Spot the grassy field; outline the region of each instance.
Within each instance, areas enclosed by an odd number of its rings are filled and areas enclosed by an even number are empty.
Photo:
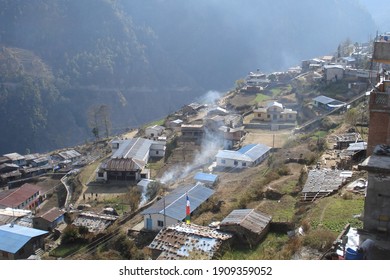
[[[352,199],[346,199],[338,195],[333,196],[324,198],[318,201],[315,205],[309,212],[306,219],[310,222],[311,228],[316,229],[320,227],[326,228],[334,232],[340,232],[348,222],[353,227],[362,227],[362,223],[359,219],[353,216],[358,215],[362,213],[364,208],[364,197],[361,195],[352,195]]]
[[[269,233],[264,240],[260,244],[253,248],[246,248],[231,250],[225,253],[222,257],[223,260],[268,260],[277,259],[279,260],[284,259],[282,252],[283,245],[288,241],[287,235],[271,233]]]

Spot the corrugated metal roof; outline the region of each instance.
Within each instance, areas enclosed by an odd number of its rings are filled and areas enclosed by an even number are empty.
[[[349,151],[357,151],[366,150],[367,148],[367,142],[356,142],[358,143],[354,143],[350,144],[348,148],[346,149]]]
[[[173,191],[165,197],[165,203],[163,198],[161,199],[148,208],[142,212],[143,215],[150,214],[157,214],[155,213],[164,214],[164,203],[165,205],[165,215],[178,220],[183,220],[186,216],[186,192],[189,198],[190,204],[190,209],[192,213],[196,209],[212,195],[215,192],[209,188],[205,187],[206,186],[198,181],[195,185],[191,185],[178,188]]]
[[[81,154],[75,150],[71,149],[73,150],[69,150],[58,153],[58,155],[59,155],[65,160],[67,160],[75,158],[81,156]]]
[[[14,190],[0,200],[0,205],[2,205],[6,207],[14,207],[19,205],[23,202],[25,201],[33,195],[41,190],[42,189],[38,186],[31,184],[25,183],[19,188],[15,190]]]
[[[233,211],[221,222],[220,226],[239,225],[253,232],[257,233],[261,233],[266,226],[272,221],[272,217],[254,209],[238,209]]]
[[[133,159],[129,158],[124,158],[120,159],[114,158],[113,159],[109,159],[106,163],[104,169],[108,171],[116,171],[120,172],[129,171],[135,171],[143,168],[141,167],[137,164],[135,163]]]
[[[130,139],[121,141],[118,150],[116,150],[112,156],[112,158],[118,158],[116,159],[125,158],[131,158],[141,160],[145,160],[148,154],[153,141],[147,139],[139,138],[132,138],[134,139]]]
[[[49,232],[45,231],[36,229],[17,225],[16,224],[11,227],[8,223],[7,225],[0,226],[0,250],[11,253],[15,253],[23,247],[31,238],[47,234]]]
[[[259,158],[269,151],[271,148],[263,144],[249,144],[236,151],[225,150],[221,150],[217,153],[216,157],[219,158],[226,158],[236,160],[245,161],[249,161],[249,162],[257,160]]]
[[[4,157],[6,157],[14,161],[21,160],[25,159],[25,157],[17,153],[8,153],[10,154],[5,154]]]
[[[199,172],[195,174],[194,179],[197,180],[202,181],[206,181],[213,182],[213,183],[218,179],[218,175],[217,175],[206,173]]]
[[[326,96],[320,95],[322,96],[319,96],[313,99],[313,101],[315,101],[319,103],[326,104],[330,103],[337,100],[334,99]]]
[[[56,207],[53,207],[48,211],[44,213],[43,214],[38,216],[50,222],[52,222],[59,218],[60,216],[64,215],[65,212]]]

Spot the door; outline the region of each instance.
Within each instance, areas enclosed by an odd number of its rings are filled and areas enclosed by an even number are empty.
[[[146,221],[146,229],[148,230],[152,230],[152,219],[151,218],[147,218]]]

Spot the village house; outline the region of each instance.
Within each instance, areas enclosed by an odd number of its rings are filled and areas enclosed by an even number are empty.
[[[218,179],[218,175],[213,174],[209,173],[197,172],[194,177],[194,180],[198,182],[200,182],[204,184],[209,187],[211,187],[215,185],[217,183]]]
[[[216,156],[216,161],[217,167],[239,168],[243,168],[252,167],[257,165],[264,161],[269,155],[271,148],[263,144],[249,144],[236,151],[226,150],[219,150]]]
[[[297,111],[294,111],[291,109],[284,108],[282,104],[278,102],[274,101],[271,101],[267,103],[266,107],[260,108],[255,109],[253,112],[253,117],[252,121],[257,122],[255,121],[266,122],[295,122],[297,117]]]
[[[27,163],[25,157],[17,153],[10,153],[8,154],[3,155],[3,156],[9,159],[12,163],[17,165],[21,167],[26,165]]]
[[[176,119],[172,121],[171,120],[168,124],[168,128],[169,127],[174,130],[177,131],[179,131],[183,122],[184,121],[180,119]]]
[[[152,125],[154,126],[150,126],[145,129],[145,136],[148,138],[154,138],[159,136],[162,135],[163,132],[165,128],[162,126],[156,125]]]
[[[259,69],[255,72],[249,72],[247,76],[245,78],[245,82],[247,86],[261,86],[266,84],[270,82],[269,81],[266,74],[263,73],[259,71]]]
[[[338,135],[335,136],[336,144],[334,144],[334,149],[340,150],[345,149],[347,149],[352,143],[363,142],[363,139],[362,139],[360,134],[358,133],[347,133]]]
[[[49,231],[49,232],[55,229],[59,225],[63,223],[64,223],[64,217],[65,211],[61,210],[57,207],[53,207],[48,211],[44,213],[40,213],[34,217],[33,218],[33,224],[34,228]]]
[[[163,260],[177,260],[189,258],[194,259],[215,259],[227,248],[232,237],[232,235],[228,233],[224,233],[206,226],[202,226],[193,224],[178,223],[162,229],[157,235],[148,247],[152,253],[152,259]]]
[[[341,65],[325,65],[323,66],[324,72],[324,78],[326,82],[342,80],[344,77],[344,67]]]
[[[67,161],[74,162],[79,161],[82,155],[77,151],[73,149],[70,150],[68,150],[60,152],[57,154],[60,160],[63,161]]]
[[[0,177],[0,184],[4,184],[3,185],[7,184],[7,183],[21,178],[22,177],[22,173],[18,170],[14,170],[16,171],[13,171],[1,174]]]
[[[18,165],[11,163],[2,163],[4,164],[0,164],[0,174],[8,173],[10,172],[19,170],[20,167]]]
[[[181,135],[180,139],[183,141],[192,141],[199,145],[202,141],[204,134],[204,125],[202,124],[182,124],[181,127]]]
[[[315,107],[330,111],[340,107],[345,106],[345,103],[334,99],[326,96],[320,95],[322,96],[320,96],[313,98],[313,104]]]
[[[220,231],[228,232],[234,235],[236,243],[249,245],[251,247],[255,246],[265,237],[269,230],[272,217],[257,210],[253,209],[238,209],[233,211],[224,219],[223,219],[219,226]]]
[[[307,179],[301,193],[301,201],[313,201],[320,198],[330,195],[336,192],[341,188],[344,183],[346,179],[345,179],[341,170],[319,169],[315,169],[309,171]]]
[[[169,194],[158,201],[141,213],[144,217],[144,228],[147,230],[158,231],[165,227],[175,224],[184,220],[186,216],[186,195],[188,195],[191,207],[190,206],[191,213],[194,211],[212,195],[215,192],[198,181],[195,185],[191,185],[179,187],[174,190]]]
[[[356,66],[356,58],[355,58],[352,56],[348,56],[346,57],[341,57],[336,59],[336,63],[340,64],[341,66],[353,68]]]
[[[325,64],[325,61],[317,58],[312,58],[314,59],[303,60],[301,64],[302,73],[309,72],[307,71],[319,69]]]
[[[37,207],[40,203],[42,199],[40,195],[41,188],[39,186],[27,183],[24,183],[21,187],[1,192],[0,193],[0,208],[4,208],[27,209],[33,209]]]
[[[182,109],[184,115],[196,115],[201,109],[205,108],[205,105],[194,102],[195,103],[188,104],[190,105],[185,105]]]
[[[96,180],[102,180],[106,181],[113,180],[138,182],[141,179],[150,177],[150,171],[146,167],[148,162],[151,157],[164,157],[165,153],[165,142],[160,141],[156,141],[140,138],[132,138],[134,139],[118,140],[112,141],[113,154],[109,160],[101,164],[97,172]]]
[[[245,127],[244,126],[240,127],[232,128],[228,126],[221,126],[218,130],[223,139],[223,147],[228,150],[239,144],[243,139],[246,133],[245,131]]]
[[[0,260],[7,260],[26,259],[35,253],[39,249],[44,249],[44,238],[47,236],[48,232],[32,228],[21,226],[14,224],[9,224],[0,226]]]

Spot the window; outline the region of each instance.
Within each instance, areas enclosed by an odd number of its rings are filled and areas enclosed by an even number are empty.
[[[156,151],[156,155],[160,154],[159,153],[159,151]]]
[[[221,164],[226,164],[226,160],[222,159],[221,162]]]
[[[158,227],[163,227],[164,226],[164,222],[160,220],[158,220],[157,223]]]
[[[242,162],[242,166],[245,167],[247,166],[246,162]]]
[[[236,166],[238,165],[238,161],[235,160],[234,163],[235,167]]]
[[[288,116],[291,120],[292,116],[290,113]]]
[[[98,172],[98,177],[103,177],[105,175],[101,172]]]

